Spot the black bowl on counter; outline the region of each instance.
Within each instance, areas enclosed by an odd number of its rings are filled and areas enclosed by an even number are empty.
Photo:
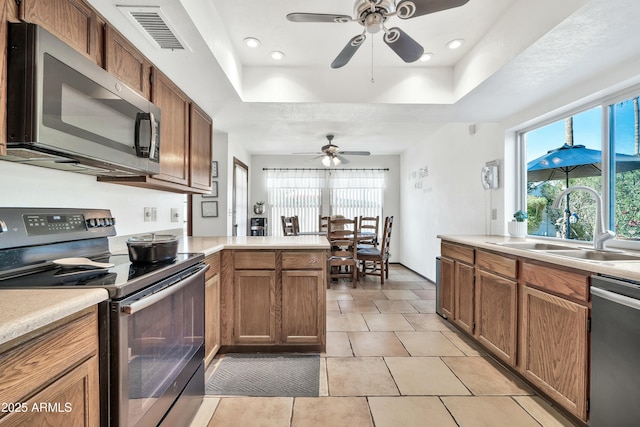
[[[134,263],[145,264],[152,264],[172,261],[176,258],[179,240],[176,235],[151,234],[130,237],[127,241],[128,252],[130,261]]]

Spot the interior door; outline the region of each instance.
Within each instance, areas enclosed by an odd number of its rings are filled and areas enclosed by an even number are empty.
[[[233,175],[233,227],[232,236],[248,236],[248,167],[236,158],[234,158]]]

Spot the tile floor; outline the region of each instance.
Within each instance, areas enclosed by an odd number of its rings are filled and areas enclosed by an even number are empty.
[[[327,350],[321,357],[320,398],[217,397],[207,396],[191,427],[266,426],[318,427],[335,426],[361,427],[459,426],[480,427],[573,426],[570,422],[520,380],[486,356],[484,352],[435,313],[435,285],[399,265],[391,265],[390,278],[382,287],[377,277],[365,277],[354,290],[349,282],[334,282],[327,292]]]

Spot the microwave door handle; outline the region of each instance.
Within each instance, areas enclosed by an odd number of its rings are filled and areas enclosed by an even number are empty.
[[[142,147],[140,145],[140,129],[141,121],[147,117],[148,117],[148,114],[142,113],[137,113],[135,120],[134,141],[136,153],[137,157],[145,157]]]
[[[157,138],[158,126],[154,114],[150,111],[149,116],[151,132],[149,148],[149,158],[154,160],[156,155]]]

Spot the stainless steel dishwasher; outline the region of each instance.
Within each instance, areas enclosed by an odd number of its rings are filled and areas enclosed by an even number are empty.
[[[592,276],[591,286],[592,304],[591,337],[591,358],[590,427],[613,427],[639,426],[640,421],[640,283],[610,277]]]

